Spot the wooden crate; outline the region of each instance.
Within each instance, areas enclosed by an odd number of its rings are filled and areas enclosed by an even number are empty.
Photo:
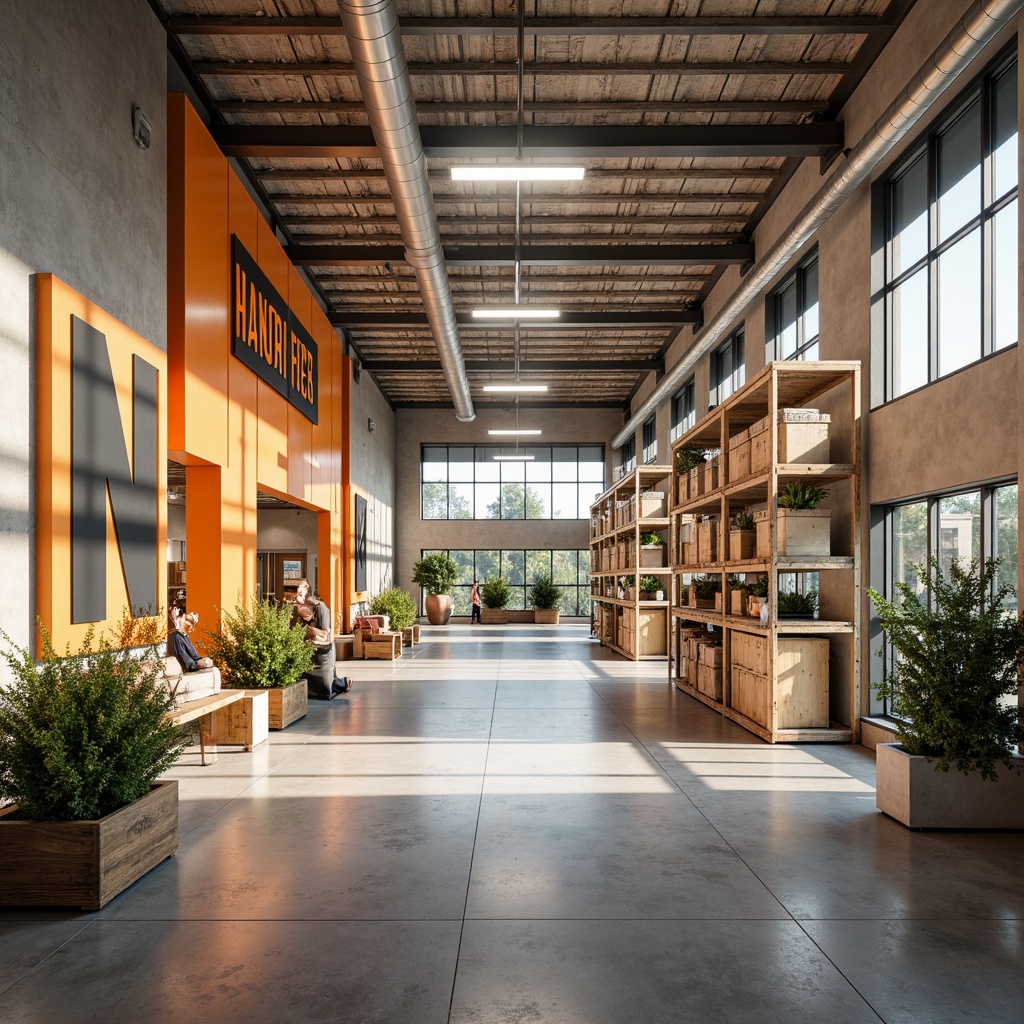
[[[783,509],[778,510],[778,556],[828,556],[830,552],[830,509]],[[771,559],[771,523],[768,511],[755,512],[757,536],[757,557],[761,559]]]
[[[636,653],[641,656],[650,655],[667,655],[668,623],[667,608],[644,608],[639,613],[636,629]]]
[[[273,731],[282,730],[295,721],[306,716],[308,709],[308,694],[306,680],[302,679],[287,687],[272,688],[268,690],[268,728]]]
[[[721,668],[723,664],[724,651],[722,646],[718,642],[699,644],[699,654],[698,656],[699,664],[715,668]]]
[[[244,690],[242,699],[215,711],[213,715],[212,737],[214,743],[239,744],[247,751],[252,751],[254,746],[267,740],[269,732],[269,690]]]
[[[703,481],[703,469],[699,466],[689,471],[689,496],[691,501],[701,494],[701,488]]]
[[[777,724],[779,728],[826,728],[829,723],[829,640],[816,638],[779,638],[776,671]]]
[[[394,660],[402,656],[402,634],[398,632],[377,633],[370,639],[364,638],[363,643],[364,659],[373,660]]]
[[[697,564],[704,564],[718,561],[718,523],[713,520],[703,520],[697,524]]]
[[[744,589],[730,589],[729,594],[729,599],[730,603],[729,610],[729,614],[736,616],[746,616],[746,607],[747,591]]]
[[[766,675],[768,668],[768,637],[738,631],[733,631],[731,635],[731,665],[761,675]]]
[[[685,474],[680,474],[676,479],[676,486],[677,490],[676,497],[677,504],[683,504],[689,499],[689,473]]]
[[[730,672],[731,694],[730,707],[764,727],[768,727],[769,681],[767,676],[759,675],[737,667]]]
[[[702,493],[707,493],[718,488],[721,484],[721,480],[720,469],[721,465],[719,457],[717,456],[702,464],[702,466],[698,467],[702,475],[701,489]]]
[[[802,463],[819,464],[830,463],[829,424],[829,416],[819,416],[814,420],[790,422],[784,418],[787,412],[791,413],[796,410],[782,410],[779,414],[778,434],[779,462],[785,464]]]
[[[770,420],[766,417],[749,427],[751,444],[751,474],[761,474],[767,472],[772,460],[770,424]]]
[[[721,666],[715,667],[705,664],[698,663],[697,670],[697,688],[699,692],[718,701],[722,701],[723,689],[723,676]]]
[[[650,491],[642,494],[640,500],[641,518],[664,518],[667,514],[666,496],[665,492],[659,491]]]
[[[410,647],[420,642],[420,627],[417,623],[402,630],[403,638],[403,646]]]
[[[755,558],[757,547],[757,536],[756,529],[734,529],[729,529],[729,561],[751,560]]]
[[[728,481],[731,483],[750,475],[751,471],[751,445],[750,434],[747,429],[729,440]]]

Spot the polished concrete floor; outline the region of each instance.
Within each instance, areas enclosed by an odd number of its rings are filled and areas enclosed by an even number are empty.
[[[0,911],[0,1022],[104,1022],[311,1022],[565,1024],[965,1022],[1018,1024],[1024,1017],[1024,834],[911,833],[875,810],[873,753],[862,748],[768,746],[668,686],[663,663],[632,664],[601,650],[582,627],[466,627],[423,630],[424,642],[397,662],[345,663],[356,682],[350,697],[311,705],[308,716],[248,754],[223,748],[217,764],[203,768],[188,752],[172,774],[180,783],[180,851],[98,914]]]

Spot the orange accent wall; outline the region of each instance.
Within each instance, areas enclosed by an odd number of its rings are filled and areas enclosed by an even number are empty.
[[[156,558],[158,595],[166,592],[166,533],[167,361],[164,353],[51,274],[39,274],[36,282],[37,358],[36,518],[37,526],[36,565],[37,612],[50,634],[55,648],[62,650],[69,644],[76,651],[85,639],[89,624],[71,624],[71,413],[71,319],[74,315],[106,335],[122,427],[129,445],[133,436],[132,389],[132,357],[138,355],[157,368],[158,380],[158,534]],[[108,499],[106,620],[92,625],[100,635],[120,620],[129,602]]]
[[[336,614],[348,619],[345,583],[343,472],[348,435],[344,379],[348,361],[341,355],[341,340],[184,95],[169,96],[169,344],[168,348],[170,457],[186,465],[186,532],[188,604],[209,628],[218,622],[218,611],[255,592],[257,491],[264,490],[320,513],[318,562],[320,594]],[[231,354],[231,234],[236,235],[318,344],[319,424],[313,424]]]

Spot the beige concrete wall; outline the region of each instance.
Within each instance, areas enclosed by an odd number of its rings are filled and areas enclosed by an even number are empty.
[[[585,520],[475,521],[425,521],[420,518],[420,445],[425,444],[494,444],[496,439],[488,437],[487,430],[513,427],[515,414],[507,407],[493,408],[477,404],[475,421],[461,424],[450,411],[399,409],[396,413],[396,567],[395,583],[408,589],[418,598],[418,589],[411,584],[412,566],[423,549],[583,549],[589,547],[589,522]],[[543,432],[537,443],[545,445],[572,444],[606,444],[606,481],[612,479],[607,459],[612,455],[608,441],[622,425],[621,411],[614,409],[570,408],[522,408],[519,425],[540,428]]]

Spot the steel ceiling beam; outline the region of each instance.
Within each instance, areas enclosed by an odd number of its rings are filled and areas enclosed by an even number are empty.
[[[692,157],[821,156],[843,144],[844,135],[842,122],[820,122],[794,125],[576,126],[526,126],[523,131],[522,157],[529,158],[555,158],[561,160],[579,158]],[[362,159],[378,157],[371,129],[365,126],[281,125],[210,125],[210,131],[225,156],[241,158],[280,158],[299,159],[311,157]],[[420,134],[426,158],[477,158],[512,159],[518,155],[515,127],[472,127],[420,126]]]
[[[614,266],[637,265],[666,266],[704,265],[744,265],[754,261],[754,246],[749,243],[666,245],[610,244],[597,245],[526,245],[522,247],[522,266]],[[289,259],[295,266],[370,266],[404,262],[404,248],[400,246],[378,245],[289,245],[284,249]],[[481,246],[445,247],[446,263],[456,266],[513,266],[515,262],[514,245]]]
[[[525,35],[531,37],[549,36],[738,35],[859,35],[888,31],[893,23],[887,16],[768,16],[713,16],[654,18],[530,18],[525,25]],[[339,19],[327,17],[266,17],[178,15],[167,18],[168,31],[174,35],[310,35],[337,36],[345,34]],[[488,18],[402,18],[402,36],[516,36],[517,22],[511,19]]]
[[[853,65],[845,62],[817,61],[639,61],[628,64],[618,64],[607,62],[563,62],[525,65],[524,74],[530,78],[544,77],[615,76],[633,75],[648,76],[833,75],[843,76],[853,71]],[[345,62],[311,61],[282,62],[274,61],[211,61],[193,61],[194,72],[202,76],[291,77],[355,77],[353,66]],[[515,62],[484,62],[443,62],[409,63],[408,70],[413,76],[516,76],[519,68]]]
[[[605,193],[599,194],[574,192],[569,194],[543,193],[523,194],[520,199],[520,206],[556,204],[565,206],[639,204],[647,206],[663,206],[732,203],[745,204],[762,202],[766,193],[758,192],[669,193]],[[275,193],[275,200],[296,207],[335,205],[354,205],[385,206],[393,204],[390,196],[374,194],[361,195],[323,194],[316,195]],[[515,196],[508,194],[485,196],[449,195],[434,195],[435,207],[477,203],[498,206],[514,206]]]
[[[625,311],[583,312],[562,310],[560,317],[543,320],[520,321],[520,329],[563,327],[580,327],[625,328],[641,326],[660,327],[677,327],[687,325],[702,325],[704,316],[700,310],[638,310]],[[364,312],[357,309],[344,310],[336,309],[327,314],[332,325],[342,327],[420,327],[428,325],[425,314],[414,310],[381,312]],[[504,325],[499,321],[483,321],[465,313],[458,313],[456,317],[459,327],[466,329],[493,330]]]
[[[578,360],[530,361],[520,362],[520,373],[553,373],[562,372],[576,374],[595,372],[603,373],[626,372],[631,373],[664,372],[664,360],[646,358],[640,359],[605,360],[584,361]],[[371,357],[362,362],[362,368],[372,372],[391,373],[440,372],[440,362],[436,360],[376,360]],[[502,373],[514,371],[513,360],[478,360],[466,359],[466,372],[487,372]]]
[[[749,167],[727,166],[723,167],[679,168],[587,168],[587,180],[607,179],[620,180],[775,180],[782,176],[783,168],[769,166]],[[384,180],[382,169],[360,167],[340,169],[335,167],[312,167],[296,169],[265,168],[255,172],[262,181],[327,181]],[[436,169],[427,173],[430,180],[451,182],[450,170]],[[474,183],[462,182],[467,198],[480,198],[474,191]],[[524,202],[529,199],[530,187],[528,182],[523,189]]]

